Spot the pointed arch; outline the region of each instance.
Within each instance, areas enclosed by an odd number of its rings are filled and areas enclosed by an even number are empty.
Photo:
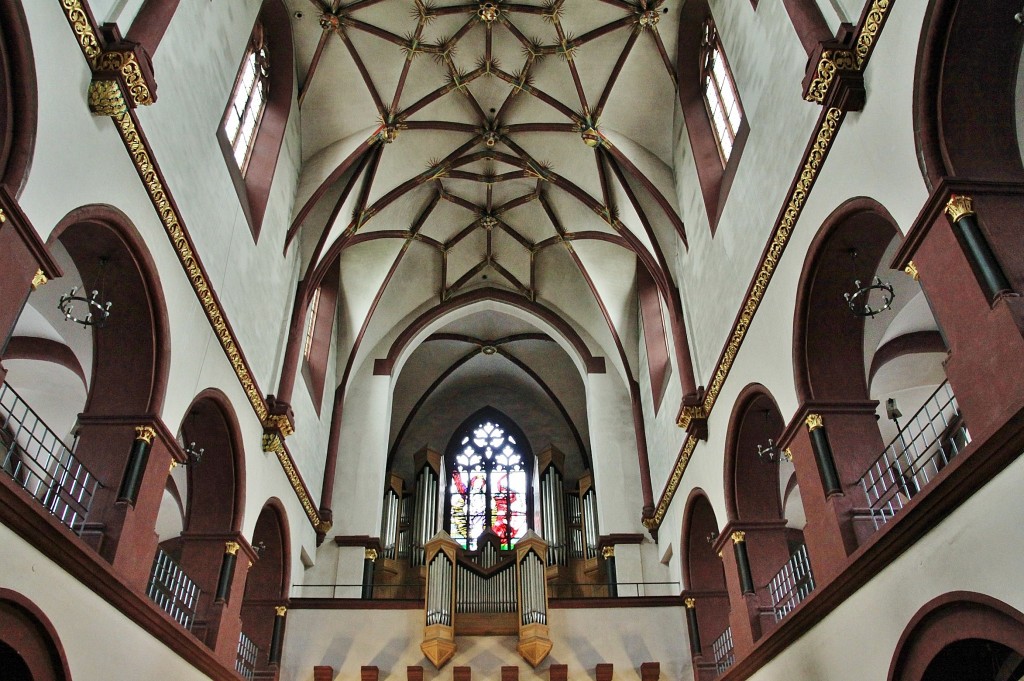
[[[533,525],[533,483],[535,464],[533,451],[525,434],[511,418],[493,406],[486,406],[473,413],[456,428],[445,450],[443,476],[446,480],[445,505],[445,522],[450,536],[469,550],[476,548],[476,540],[484,531],[491,530],[500,538],[502,548],[511,548]]]

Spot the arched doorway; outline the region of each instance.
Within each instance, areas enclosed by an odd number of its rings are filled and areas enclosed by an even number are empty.
[[[951,592],[934,599],[921,608],[906,627],[897,646],[888,676],[888,681],[936,681],[950,679],[969,681],[1016,681],[1024,675],[1024,614],[995,598],[974,592]]]
[[[70,681],[71,677],[63,648],[51,623],[31,601],[16,592],[0,588],[0,670],[5,680],[16,681]]]

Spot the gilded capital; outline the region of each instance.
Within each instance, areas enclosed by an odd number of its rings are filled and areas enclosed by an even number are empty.
[[[782,455],[790,464],[793,460],[793,456],[792,452],[790,448],[787,448],[782,451]]]
[[[31,288],[33,291],[37,289],[48,282],[48,278],[45,274],[41,269],[37,269],[37,271],[33,277],[31,283]]]
[[[1,209],[0,210],[0,224],[2,224],[6,222],[7,221],[7,217],[5,212]]]
[[[613,558],[615,554],[614,546],[607,546],[602,548],[601,553],[602,553],[602,557],[606,559]]]
[[[275,612],[277,617],[285,617],[287,610],[287,606],[275,606]]]
[[[136,439],[138,441],[143,441],[150,445],[151,445],[156,434],[156,432],[154,428],[150,426],[135,426]]]
[[[745,531],[735,531],[731,534],[731,538],[734,543],[740,543],[745,542]]]
[[[919,281],[919,271],[916,265],[913,261],[909,261],[907,265],[903,271],[915,281]]]
[[[696,604],[695,599],[691,597],[684,600],[684,604],[687,609],[694,609]]]
[[[227,541],[225,544],[225,554],[236,555],[240,548],[240,543],[233,541]]]
[[[955,224],[965,217],[971,216],[976,214],[973,208],[973,200],[970,196],[962,195],[952,194],[944,209],[945,214],[949,216],[950,220]]]
[[[116,80],[96,79],[91,82],[88,92],[88,103],[90,111],[96,116],[119,116],[128,112],[128,108],[119,84]]]
[[[683,406],[678,417],[677,422],[678,427],[686,429],[693,420],[706,419],[708,415],[702,403],[698,405],[691,405]]]
[[[284,414],[269,414],[263,422],[264,428],[269,429],[276,430],[280,432],[282,438],[286,438],[294,433],[294,427],[288,415]]]
[[[365,559],[370,561],[375,562],[378,556],[378,553],[376,549],[368,548],[365,551]]]
[[[813,431],[819,429],[823,427],[823,417],[819,414],[809,414],[806,418],[805,422],[807,427],[809,431]]]

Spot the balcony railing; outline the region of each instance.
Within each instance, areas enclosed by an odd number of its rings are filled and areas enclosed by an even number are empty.
[[[734,661],[734,646],[731,625],[725,629],[725,631],[712,643],[712,649],[716,674],[721,675],[733,665]]]
[[[814,590],[815,585],[806,545],[801,544],[798,549],[794,551],[787,562],[769,583],[768,587],[772,600],[772,606],[776,622],[780,621],[787,615]]]
[[[243,632],[240,633],[236,662],[236,670],[243,678],[252,680],[254,678],[259,650],[253,641]]]
[[[970,441],[970,435],[960,413],[956,399],[948,382],[944,381],[903,427],[861,478],[861,485],[867,499],[868,511],[876,529],[886,523],[934,478]]]
[[[179,565],[162,549],[158,548],[147,591],[149,598],[185,628],[190,630],[194,620],[200,589],[185,573]]]
[[[72,451],[6,382],[0,385],[0,468],[31,495],[62,523],[74,532],[80,535],[85,525],[99,482],[93,474],[77,460]]]

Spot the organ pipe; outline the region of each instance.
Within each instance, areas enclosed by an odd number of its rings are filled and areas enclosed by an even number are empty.
[[[415,461],[419,471],[415,484],[415,506],[413,516],[411,561],[413,565],[423,565],[425,561],[425,545],[437,531],[437,517],[439,486],[440,454],[428,449],[424,449],[416,455]]]

